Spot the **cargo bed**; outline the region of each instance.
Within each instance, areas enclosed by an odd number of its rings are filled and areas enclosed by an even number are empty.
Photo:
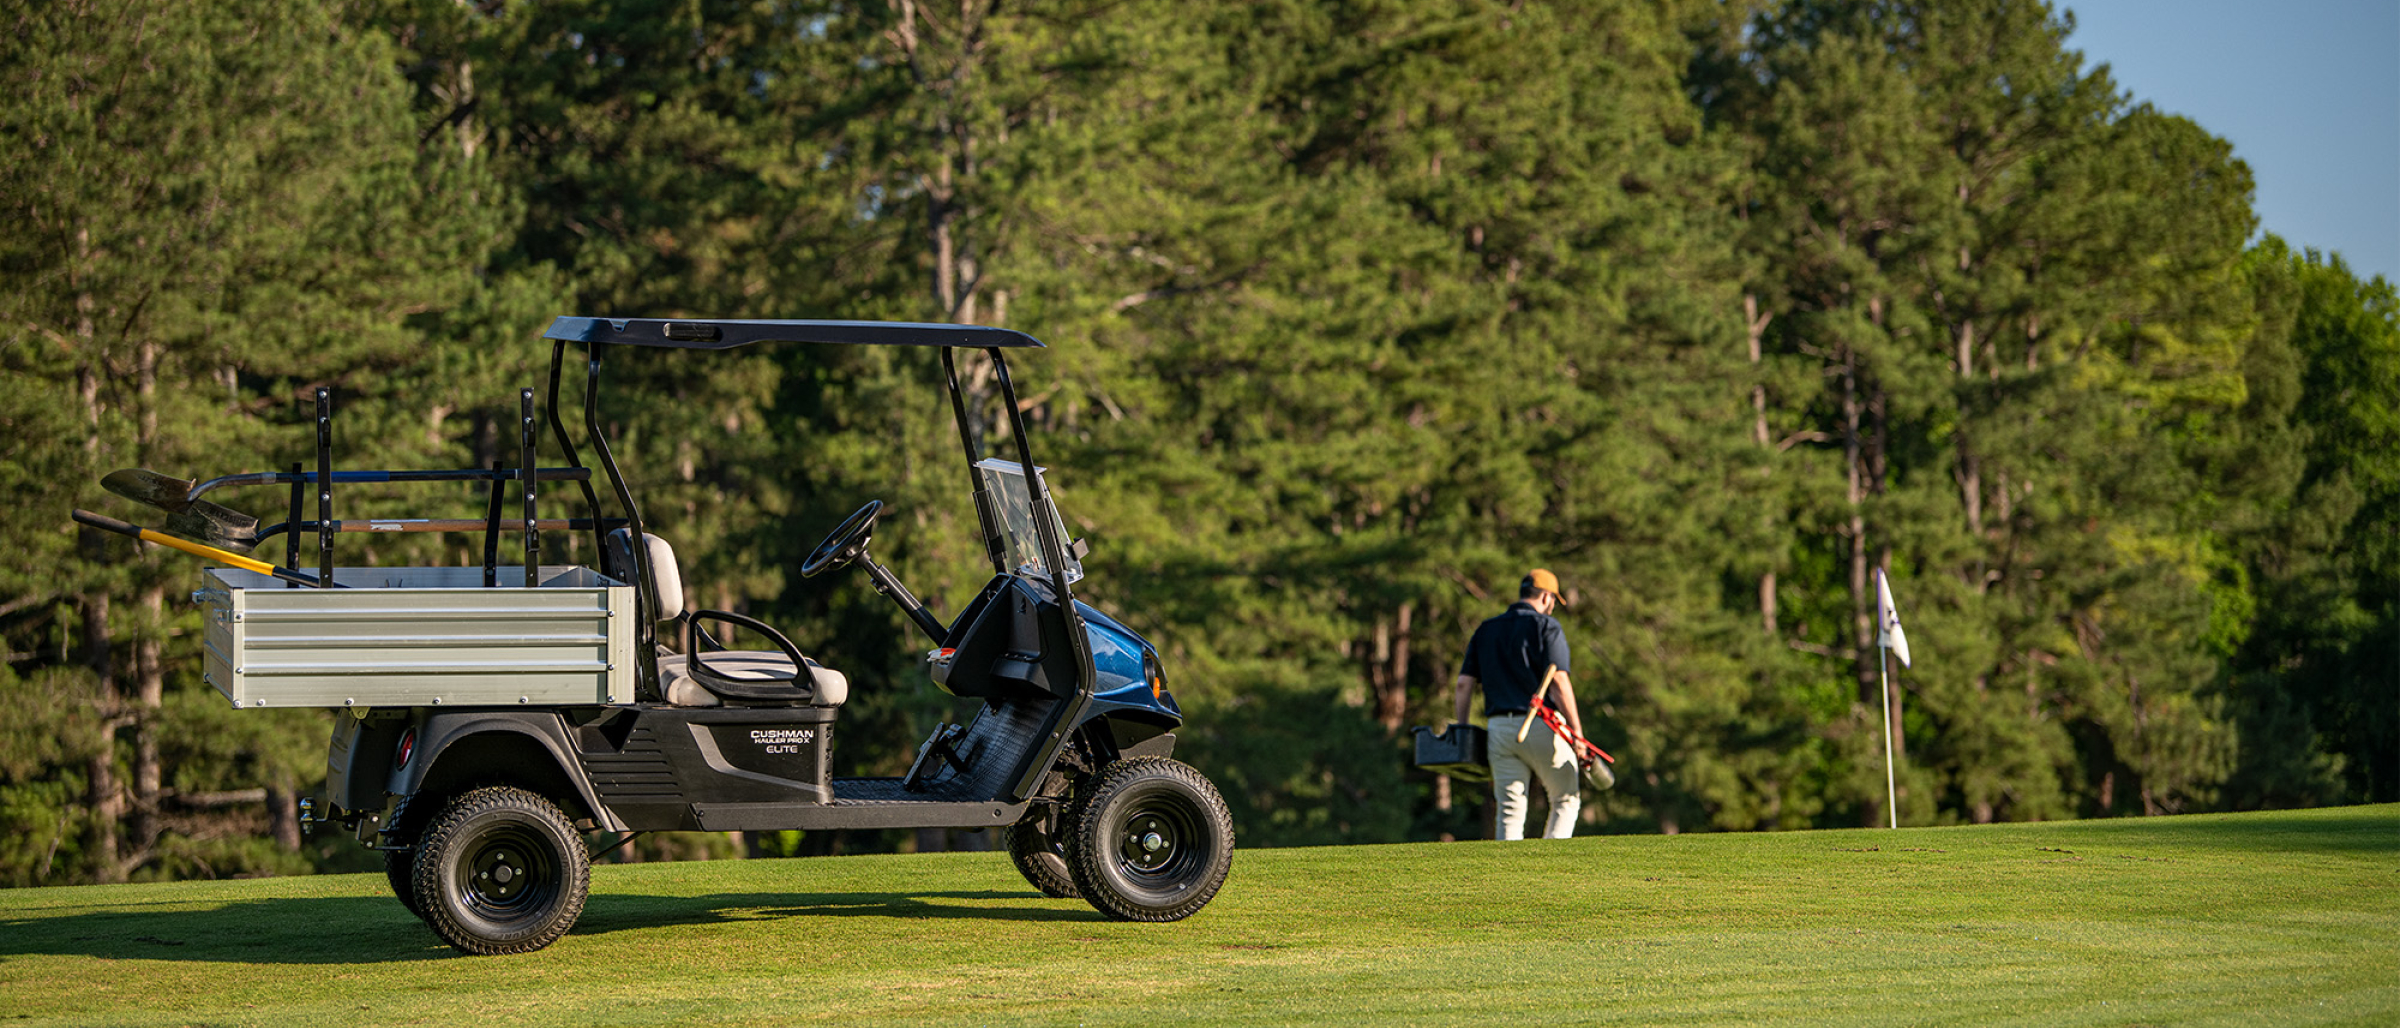
[[[205,678],[237,707],[323,707],[576,705],[632,702],[635,690],[633,589],[586,567],[540,566],[537,587],[483,587],[481,567],[367,567],[334,569],[339,589],[295,588],[264,574],[222,567],[206,571],[206,587],[194,595],[206,617]],[[522,569],[505,573],[500,581],[523,581]]]

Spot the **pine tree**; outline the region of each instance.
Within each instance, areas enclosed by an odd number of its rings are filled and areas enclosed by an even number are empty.
[[[41,435],[11,437],[12,465],[40,471],[8,525],[34,554],[8,637],[62,640],[33,682],[55,684],[76,664],[89,676],[68,685],[90,700],[69,722],[80,736],[49,756],[10,768],[9,787],[48,798],[23,810],[43,822],[63,783],[80,779],[80,846],[51,845],[33,875],[121,880],[169,847],[161,806],[172,789],[161,741],[175,733],[170,695],[195,690],[190,633],[165,603],[197,570],[182,556],[129,558],[121,540],[66,529],[68,508],[106,506],[95,480],[117,466],[145,466],[201,478],[271,452],[269,424],[308,383],[368,389],[379,371],[405,363],[414,338],[401,319],[460,285],[475,233],[473,204],[460,204],[472,182],[438,161],[420,161],[386,43],[322,7],[94,2],[28,10],[4,43],[9,87],[0,125],[14,152],[0,167],[0,202],[20,229],[0,245],[0,272],[13,420]],[[48,823],[27,830],[56,839]]]
[[[2198,696],[2209,666],[2194,654],[2208,619],[2204,523],[2178,508],[2192,469],[2141,436],[2239,405],[2242,334],[2254,317],[2240,288],[2189,289],[2197,281],[2232,286],[2247,214],[2248,175],[2219,142],[2183,122],[2126,105],[2102,71],[2085,71],[2062,43],[2071,26],[2042,4],[1997,0],[1976,5],[1784,4],[1758,19],[1751,41],[1757,65],[1719,62],[1722,84],[1705,91],[1719,117],[1756,140],[1762,187],[1743,214],[1770,281],[1759,285],[1769,348],[1821,371],[1767,394],[1803,422],[1788,438],[1820,449],[1816,489],[1802,491],[1799,549],[1821,563],[1803,593],[1846,593],[1845,605],[1803,599],[1801,623],[1834,631],[1809,645],[1852,659],[1861,705],[1877,702],[1867,570],[1886,566],[1914,605],[1928,665],[1908,677],[1919,711],[1895,700],[1894,722],[1932,738],[1894,746],[1912,777],[1911,817],[1955,806],[1972,818],[2060,816],[2081,802],[2106,809],[2120,768],[2153,812],[2204,799],[2227,753],[2222,725]],[[1882,820],[1863,773],[1852,781],[1864,818]],[[1850,766],[1866,771],[1873,748],[1850,735]],[[1881,717],[1857,713],[1850,728],[1877,726]],[[1827,581],[1826,554],[1848,567]]]
[[[2301,466],[2262,517],[2231,538],[2255,598],[2254,616],[2234,625],[2231,698],[2242,729],[2241,769],[2230,787],[2234,805],[2267,807],[2346,802],[2379,802],[2400,794],[2400,756],[2394,749],[2393,683],[2400,680],[2400,505],[2400,477],[2389,458],[2400,443],[2400,305],[2388,280],[2358,280],[2339,257],[2293,251],[2270,235],[2251,254],[2257,274],[2290,283],[2290,361],[2270,370],[2290,378],[2278,397],[2295,433]]]

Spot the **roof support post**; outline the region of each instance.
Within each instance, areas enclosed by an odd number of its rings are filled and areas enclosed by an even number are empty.
[[[978,451],[957,373],[953,347],[942,347],[940,351],[940,359],[957,429],[965,456],[981,532],[988,559],[996,574],[1006,572],[1001,538],[991,506],[991,501],[984,488],[982,476],[976,473],[974,466],[978,460]]]
[[[653,699],[662,695],[658,677],[656,646],[656,623],[664,614],[657,609],[659,593],[645,543],[645,528],[636,503],[609,448],[598,421],[597,400],[600,367],[599,344],[587,345],[587,376],[584,411],[587,434],[595,447],[596,456],[626,514],[633,545],[629,547],[636,565],[635,658],[637,665],[637,697]]]
[[[560,414],[559,398],[566,341],[554,341],[548,381],[547,400],[547,421],[569,467],[579,468],[583,466],[576,448],[569,437]],[[599,563],[601,554],[605,554],[605,533],[604,520],[597,495],[587,474],[579,482],[593,525],[595,564]]]
[[[1075,695],[1060,703],[1045,726],[1048,734],[1035,745],[1032,759],[1009,788],[1009,797],[1022,801],[1033,790],[1037,771],[1047,771],[1067,741],[1067,733],[1080,725],[1095,693],[1096,678],[1088,631],[1075,603],[1065,572],[1065,547],[1056,530],[1060,522],[1047,487],[1034,465],[1023,415],[1000,348],[987,349],[1002,394],[1028,490],[1036,531],[1076,668],[1077,680]]]

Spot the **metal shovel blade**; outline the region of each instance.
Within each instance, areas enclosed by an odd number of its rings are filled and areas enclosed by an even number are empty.
[[[1584,781],[1594,792],[1607,791],[1617,782],[1613,771],[1605,761],[1595,760],[1588,766],[1583,768],[1581,772]]]
[[[248,554],[258,543],[258,519],[207,501],[187,499],[193,483],[144,469],[124,469],[110,473],[101,480],[104,487],[117,494],[168,513],[162,530],[169,534],[235,552]]]
[[[145,469],[122,469],[105,475],[101,481],[103,487],[120,496],[158,509],[171,512],[181,510],[189,503],[188,496],[194,483],[189,480],[172,479],[162,474]]]
[[[168,513],[161,530],[168,534],[238,553],[249,554],[259,542],[256,519],[205,501],[193,501],[185,511]]]

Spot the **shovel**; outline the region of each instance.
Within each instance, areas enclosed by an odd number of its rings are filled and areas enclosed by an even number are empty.
[[[240,569],[311,587],[347,588],[336,583],[327,583],[313,575],[235,554],[222,549],[203,545],[79,509],[71,514],[76,522],[103,530],[162,545]]]
[[[192,481],[175,479],[147,469],[124,469],[107,474],[101,484],[111,492],[167,513],[164,532],[243,554],[254,549],[260,538],[258,519],[210,502],[188,498],[193,487]]]
[[[1534,693],[1529,714],[1521,725],[1515,741],[1522,743],[1528,737],[1530,726],[1536,720],[1531,714],[1538,714],[1543,706],[1543,701],[1548,685],[1557,675],[1557,666],[1553,664],[1548,666]]]
[[[166,512],[165,533],[237,553],[248,553],[264,540],[280,535],[290,527],[283,523],[260,530],[258,519],[204,500],[188,499],[195,483],[145,469],[123,469],[103,477],[102,484],[116,494]],[[333,521],[332,530],[338,533],[361,532],[464,532],[485,530],[489,522],[479,519],[369,519]],[[591,530],[592,519],[541,519],[534,526],[540,530]],[[319,522],[302,521],[302,531],[317,531]],[[522,521],[502,521],[503,527],[522,528]]]

